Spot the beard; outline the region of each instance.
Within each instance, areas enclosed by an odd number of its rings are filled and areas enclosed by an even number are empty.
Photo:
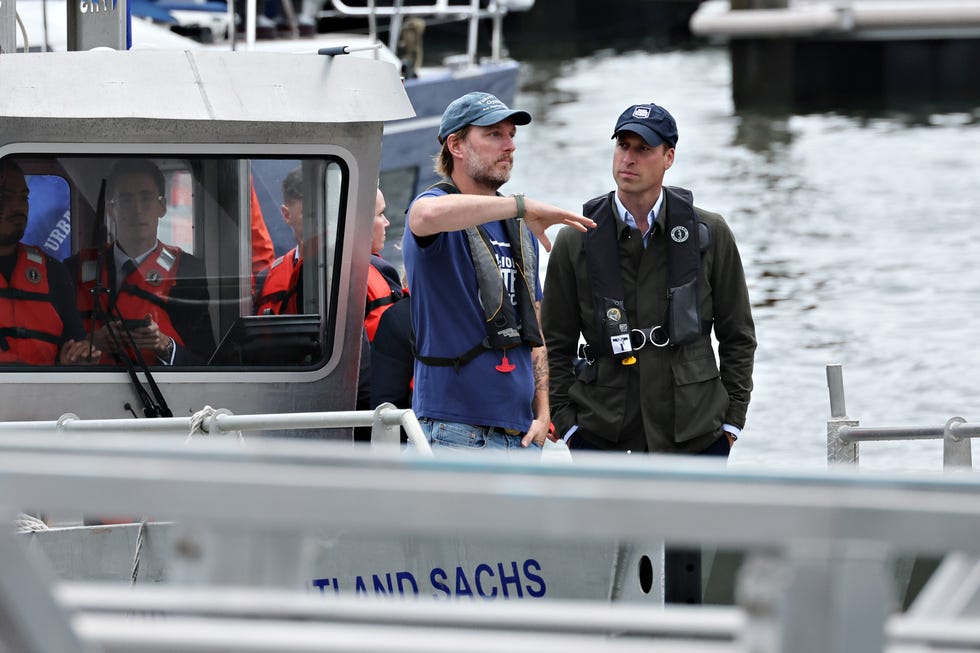
[[[477,158],[470,149],[470,157],[468,157],[465,166],[467,175],[476,183],[487,187],[496,190],[507,182],[510,176],[510,169],[500,170],[495,168],[493,164],[489,164],[485,161]],[[500,159],[493,162],[494,164],[500,161]],[[508,161],[513,161],[508,157]]]
[[[16,227],[11,233],[0,233],[0,247],[9,247],[17,244],[22,240],[26,231],[26,223],[22,226]]]

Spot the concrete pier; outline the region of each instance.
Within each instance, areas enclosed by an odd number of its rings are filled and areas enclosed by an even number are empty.
[[[703,37],[728,39],[732,61],[734,102],[739,109],[768,111],[875,110],[951,110],[980,106],[980,68],[969,64],[980,56],[980,0],[852,0],[845,2],[794,0],[709,0],[691,18],[691,32]]]
[[[557,59],[587,55],[599,49],[662,48],[690,42],[689,20],[702,0],[607,0],[603,3],[592,0],[535,0],[534,7],[528,12],[510,12],[505,19],[507,44],[511,54],[519,59],[548,57]]]

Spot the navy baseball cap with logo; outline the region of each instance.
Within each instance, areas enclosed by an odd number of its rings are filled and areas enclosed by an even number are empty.
[[[531,117],[528,112],[520,110],[511,110],[505,104],[492,94],[480,92],[471,92],[453,101],[446,109],[442,117],[438,137],[440,144],[451,134],[469,125],[484,126],[492,125],[507,119],[512,120],[515,125],[528,125],[531,121]]]
[[[665,142],[669,147],[676,147],[678,136],[676,122],[669,112],[661,106],[652,103],[632,105],[622,113],[616,123],[613,138],[622,131],[631,131],[641,136],[648,145],[655,147]]]

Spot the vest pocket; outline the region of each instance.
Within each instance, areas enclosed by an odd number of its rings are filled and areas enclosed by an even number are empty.
[[[672,371],[674,379],[674,441],[682,442],[719,431],[728,405],[728,396],[721,382],[720,375],[713,354],[695,359],[672,362]]]
[[[578,425],[596,436],[614,442],[618,441],[626,410],[626,376],[619,362],[607,357],[600,357],[592,367],[592,381],[586,382],[579,377],[569,388],[569,399],[577,408]]]

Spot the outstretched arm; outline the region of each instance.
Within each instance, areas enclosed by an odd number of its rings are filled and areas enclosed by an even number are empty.
[[[555,225],[567,225],[584,232],[596,225],[593,221],[583,216],[549,204],[528,198],[503,197],[494,195],[448,194],[449,195],[421,197],[412,204],[408,218],[410,231],[417,237],[422,238],[443,232],[460,230],[488,222],[519,216],[519,200],[524,206],[524,217],[528,226],[546,249],[550,252],[551,244],[545,233],[546,228]]]

